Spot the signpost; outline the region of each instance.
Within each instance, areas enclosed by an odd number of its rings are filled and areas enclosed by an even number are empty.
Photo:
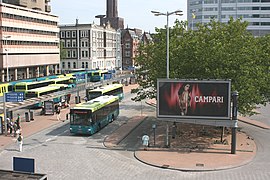
[[[6,104],[4,103],[9,102],[23,102],[24,100],[24,93],[22,92],[11,92],[9,93],[4,93],[4,99],[3,103],[4,109],[4,114],[5,130],[5,134],[7,137],[7,119]]]

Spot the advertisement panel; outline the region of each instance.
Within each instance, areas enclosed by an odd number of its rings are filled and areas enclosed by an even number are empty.
[[[230,81],[220,80],[188,80],[166,79],[158,79],[157,86],[157,118],[168,118],[191,119],[230,119],[230,97],[231,85]]]

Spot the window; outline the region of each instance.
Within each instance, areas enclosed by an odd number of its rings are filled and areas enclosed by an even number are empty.
[[[86,62],[86,67],[88,70],[88,62]]]
[[[66,33],[66,37],[69,38],[70,38],[70,32],[68,30]]]
[[[72,31],[72,37],[75,38],[76,36],[76,31]]]
[[[61,38],[65,38],[65,33],[66,32],[62,31],[59,33],[61,34]]]
[[[62,62],[62,67],[64,70],[65,66],[65,62]]]
[[[75,58],[76,58],[76,51],[74,49],[72,52],[72,57]]]
[[[125,48],[129,49],[130,47],[130,43],[128,42],[126,43],[125,44]]]
[[[84,62],[82,62],[82,68],[84,68]]]
[[[125,55],[126,57],[130,57],[130,53],[131,55],[130,51],[125,51]]]
[[[71,45],[70,40],[67,40],[66,43],[66,47],[71,47]]]
[[[71,67],[71,63],[69,61],[68,63],[68,69],[72,68]]]
[[[73,68],[76,68],[76,62],[73,62]]]
[[[72,47],[76,47],[76,40],[72,40]]]

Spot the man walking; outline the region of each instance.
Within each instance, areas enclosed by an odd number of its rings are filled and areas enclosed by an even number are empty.
[[[19,135],[17,139],[17,140],[19,147],[19,151],[22,152],[23,148],[22,150],[23,146],[23,137],[20,132]]]

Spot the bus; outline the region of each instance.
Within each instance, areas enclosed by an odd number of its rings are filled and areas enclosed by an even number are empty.
[[[14,87],[14,91],[17,92],[23,92],[34,89],[42,87],[45,87],[51,84],[53,84],[53,83],[52,79],[48,80],[39,81],[29,82],[24,82],[16,83]]]
[[[9,83],[4,83],[0,84],[0,96],[3,96],[5,92],[6,93],[9,92]]]
[[[111,74],[107,71],[109,70],[92,70],[91,73],[91,82],[97,82],[102,80],[109,79],[111,78],[106,78],[104,79],[104,76],[106,76],[106,74]]]
[[[116,119],[119,114],[119,98],[116,96],[100,96],[100,97],[93,99],[93,100],[78,104],[74,107],[70,109],[70,133],[77,134],[84,134],[91,135],[95,133],[108,124]]]
[[[70,76],[71,77],[61,77],[53,79],[51,79],[53,85],[54,84],[64,84],[68,85],[68,88],[71,88],[76,87],[76,82],[75,78]]]
[[[104,95],[111,95],[118,96],[120,101],[124,98],[123,87],[123,85],[121,84],[109,84],[111,85],[102,86],[95,89],[86,89],[86,96],[88,100],[91,100],[97,97]]]
[[[38,98],[43,95],[45,95],[56,92],[60,90],[60,86],[49,86],[51,85],[45,87],[41,87],[25,91],[25,97],[26,99],[31,98],[37,97]]]

